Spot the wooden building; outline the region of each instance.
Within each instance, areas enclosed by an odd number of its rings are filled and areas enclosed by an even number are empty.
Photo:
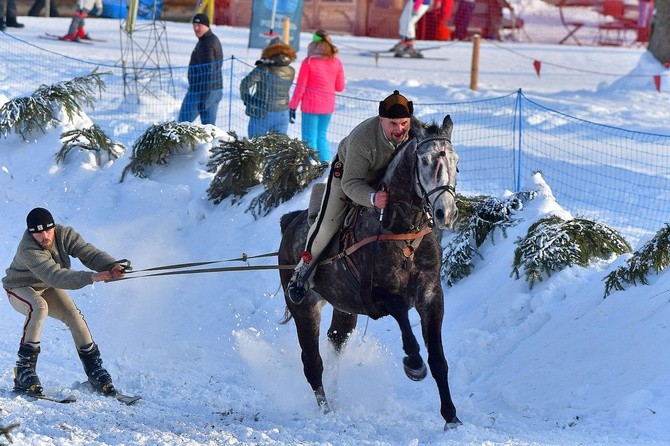
[[[405,0],[304,0],[301,29],[305,31],[310,30],[325,29],[332,33],[343,33],[361,36],[368,36],[390,38],[398,38],[398,25],[399,17],[405,4]],[[444,17],[447,7],[450,16],[453,0],[436,0],[433,9],[426,14],[417,27],[417,38],[431,40],[449,40],[449,31],[440,17]],[[251,10],[252,0],[216,0],[215,15],[216,24],[236,26],[248,26],[251,22]]]

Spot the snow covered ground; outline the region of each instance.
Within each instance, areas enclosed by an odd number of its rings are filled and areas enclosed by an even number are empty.
[[[117,387],[126,393],[143,395],[140,404],[131,407],[71,388],[85,378],[67,329],[53,319],[45,326],[38,372],[48,393],[75,393],[80,401],[64,405],[9,396],[22,319],[3,297],[0,306],[0,427],[20,423],[11,436],[14,444],[47,445],[557,445],[670,445],[670,275],[650,276],[650,284],[615,293],[603,301],[604,275],[625,263],[627,256],[561,272],[529,289],[527,282],[510,278],[515,242],[536,219],[553,212],[568,213],[552,197],[549,186],[539,179],[534,183],[541,194],[523,210],[524,221],[483,249],[484,258],[470,276],[446,291],[443,335],[453,397],[464,426],[444,433],[435,381],[412,382],[403,375],[400,333],[393,320],[359,321],[359,327],[338,359],[324,347],[326,390],[336,411],[321,415],[303,373],[294,325],[278,325],[285,308],[276,271],[251,271],[138,279],[93,285],[71,293],[85,315]],[[245,210],[248,203],[215,205],[205,199],[211,175],[205,169],[211,142],[202,143],[195,155],[178,159],[149,179],[128,178],[124,183],[117,182],[130,154],[102,168],[82,155],[61,166],[53,162],[61,126],[27,144],[14,135],[0,141],[0,186],[4,194],[0,207],[0,266],[8,267],[25,226],[25,214],[35,206],[49,207],[58,222],[75,227],[87,240],[117,257],[131,259],[136,269],[183,262],[225,259],[272,252],[279,246],[279,217],[286,212],[307,207],[307,191],[256,222]],[[382,98],[396,87],[417,103],[491,98],[523,87],[524,93],[553,108],[586,120],[665,134],[670,117],[667,92],[657,93],[650,76],[661,73],[667,90],[668,76],[639,48],[599,48],[522,44],[484,45],[478,92],[469,90],[470,43],[449,44],[433,52],[448,62],[380,60],[358,56],[359,49],[389,49],[391,40],[337,36],[347,76],[347,94]],[[83,53],[79,45],[38,39],[41,32],[63,33],[70,19],[24,18],[25,29],[9,31],[17,37],[60,53],[79,51],[77,57],[113,63],[119,59],[118,20],[89,20],[88,30],[108,40]],[[189,24],[167,24],[172,64],[185,66],[195,41]],[[253,63],[260,51],[246,48],[248,30],[214,26],[227,53]],[[13,83],[28,81],[11,77],[11,67],[2,66],[0,97],[12,98]],[[545,62],[541,78],[531,68],[534,58]],[[42,79],[36,69],[33,81],[37,89]],[[417,337],[418,315],[410,313]],[[274,264],[274,257],[252,264]],[[492,190],[489,194],[500,197],[506,191]],[[323,326],[330,322],[327,307]]]

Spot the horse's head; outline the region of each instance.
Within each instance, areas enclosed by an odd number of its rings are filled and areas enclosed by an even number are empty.
[[[441,229],[451,227],[457,216],[458,210],[456,206],[455,190],[457,179],[457,165],[459,158],[451,142],[453,123],[449,114],[444,119],[441,127],[435,124],[417,130],[415,154],[415,189],[418,196],[423,198],[431,207],[435,224]]]

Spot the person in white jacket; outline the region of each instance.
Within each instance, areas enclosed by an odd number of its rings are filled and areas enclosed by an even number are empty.
[[[84,19],[89,16],[90,11],[95,11],[99,17],[102,14],[103,8],[102,0],[78,0],[78,5],[76,10],[73,15],[69,30],[67,34],[61,38],[61,40],[74,41],[82,39],[82,41],[90,38],[84,29]]]
[[[402,38],[390,51],[395,53],[397,57],[407,56],[412,57],[423,57],[421,53],[416,47],[414,43],[416,36],[416,25],[420,20],[431,8],[433,0],[407,0],[404,9],[400,16],[398,33]]]

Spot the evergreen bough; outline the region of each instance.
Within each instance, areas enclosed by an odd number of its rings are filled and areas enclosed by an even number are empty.
[[[76,78],[49,86],[42,85],[30,96],[13,99],[4,104],[0,109],[0,134],[6,138],[12,131],[20,135],[24,140],[28,141],[29,136],[37,131],[44,133],[46,128],[50,125],[55,126],[60,122],[59,118],[60,110],[64,111],[69,121],[82,112],[80,102],[91,108],[94,104],[95,95],[104,92],[105,86],[102,76],[108,73],[98,73],[96,68],[90,75]]]
[[[619,255],[631,251],[630,245],[626,241],[619,233],[603,224],[584,219],[574,219],[566,221],[557,216],[551,216],[542,219],[531,225],[525,238],[516,240],[517,246],[514,255],[513,273],[519,279],[522,268],[531,290],[536,282],[542,281],[544,273],[549,277],[553,271],[557,271],[576,264],[584,267],[588,266],[589,261],[594,258],[608,259],[613,253]]]
[[[96,124],[92,126],[84,129],[76,129],[62,133],[60,137],[63,144],[60,150],[56,155],[56,163],[62,163],[70,152],[74,149],[78,149],[84,151],[90,151],[94,153],[98,166],[103,165],[102,154],[106,154],[110,160],[119,158],[125,149],[123,145],[118,143],[114,143]]]
[[[457,204],[459,216],[455,226],[458,233],[449,243],[444,251],[443,264],[441,275],[451,287],[461,279],[470,275],[474,266],[475,255],[483,258],[478,249],[491,234],[491,242],[495,244],[494,231],[498,227],[506,238],[506,229],[517,222],[511,217],[522,208],[525,200],[534,198],[536,192],[522,192],[501,200],[495,197],[477,196],[468,198],[457,195]]]
[[[147,169],[153,166],[167,164],[171,155],[178,155],[190,151],[194,151],[197,145],[211,136],[203,127],[185,122],[178,123],[174,121],[170,121],[153,125],[133,144],[130,162],[124,169],[120,181],[123,182],[127,173],[130,172],[141,178],[147,178]]]
[[[237,203],[251,188],[260,184],[264,185],[264,191],[258,196],[252,199],[246,211],[251,213],[256,219],[266,215],[280,204],[289,200],[304,189],[314,180],[322,175],[327,165],[313,162],[316,153],[303,142],[278,133],[270,133],[252,138],[221,143],[214,151],[208,167],[211,172],[217,172],[208,190],[208,198],[217,204],[232,195],[232,203]]]
[[[245,139],[239,140],[235,137],[232,141],[220,141],[219,145],[213,148],[207,170],[216,174],[207,190],[208,198],[216,204],[231,196],[233,205],[251,189],[261,183],[262,178],[261,173],[264,159],[268,148],[264,147],[263,136],[249,140]]]
[[[12,430],[20,426],[20,423],[13,423],[5,427],[0,427],[0,435],[4,436],[6,440],[10,443],[12,443],[13,442],[11,437],[10,434]]]
[[[627,262],[627,266],[618,268],[614,271],[606,276],[605,281],[606,281],[604,299],[615,290],[625,290],[625,284],[637,285],[639,283],[648,285],[647,276],[650,270],[658,273],[666,268],[670,263],[670,224],[666,224],[662,229],[657,232],[653,239],[643,245],[641,249],[635,252]]]

